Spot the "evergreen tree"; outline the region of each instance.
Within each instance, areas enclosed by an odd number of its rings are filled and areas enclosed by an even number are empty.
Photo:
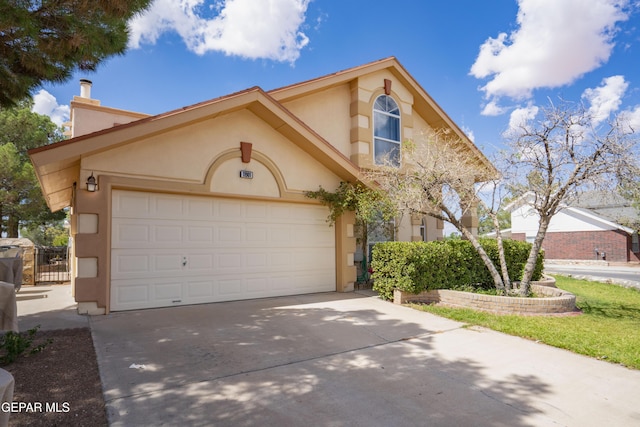
[[[94,71],[101,62],[111,56],[125,53],[128,37],[127,20],[148,7],[150,0],[0,0],[0,106],[13,106],[19,100],[29,95],[31,91],[45,82],[62,82],[68,80],[75,69]]]
[[[42,195],[34,170],[27,153],[29,149],[59,141],[63,138],[61,131],[48,117],[32,112],[30,101],[20,101],[17,108],[0,108],[0,231],[8,237],[18,237],[18,233],[21,226],[34,227],[60,225],[65,216],[64,212],[51,213]]]

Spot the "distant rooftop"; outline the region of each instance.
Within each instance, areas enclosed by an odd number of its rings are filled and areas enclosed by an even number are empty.
[[[596,214],[609,220],[623,225],[632,222],[640,222],[640,211],[634,207],[632,201],[625,198],[618,193],[607,191],[592,191],[590,192],[582,193],[579,198],[571,203],[571,207],[586,209]]]

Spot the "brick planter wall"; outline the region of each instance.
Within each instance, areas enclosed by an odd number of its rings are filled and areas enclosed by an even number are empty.
[[[575,296],[568,292],[553,287],[542,285],[530,285],[535,294],[547,296],[540,298],[527,298],[496,296],[449,290],[434,290],[415,294],[394,290],[394,304],[402,304],[411,302],[432,303],[437,303],[448,306],[468,308],[500,314],[514,314],[537,315],[568,313],[576,311]]]

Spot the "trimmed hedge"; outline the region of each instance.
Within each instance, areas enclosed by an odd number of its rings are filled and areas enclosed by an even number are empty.
[[[415,293],[436,289],[449,289],[465,285],[473,285],[491,288],[495,286],[489,272],[471,243],[466,240],[447,240],[445,241],[419,242],[388,242],[376,244],[373,249],[371,267],[373,271],[374,288],[383,299],[392,299],[394,289]],[[528,242],[505,239],[503,242],[509,275],[513,282],[521,279],[531,246]],[[480,239],[481,244],[500,272],[496,239]],[[542,275],[543,265],[543,252],[538,257],[532,280],[539,280]]]

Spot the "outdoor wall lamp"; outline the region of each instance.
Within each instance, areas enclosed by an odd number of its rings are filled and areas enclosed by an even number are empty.
[[[94,192],[97,190],[98,184],[97,186],[97,181],[92,172],[90,176],[86,181],[87,189],[90,192]]]

